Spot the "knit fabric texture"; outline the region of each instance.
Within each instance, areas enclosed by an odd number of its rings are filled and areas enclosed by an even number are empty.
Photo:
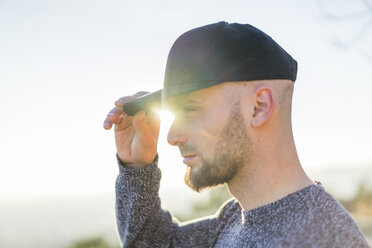
[[[345,209],[330,195],[324,189],[321,185],[312,185],[286,196],[279,200],[252,210],[244,211],[235,199],[227,201],[215,215],[193,221],[182,223],[173,218],[169,212],[162,209],[158,193],[161,176],[161,172],[157,165],[157,161],[143,169],[128,169],[118,160],[120,170],[116,183],[116,211],[118,228],[123,247],[219,247],[223,248],[230,247],[280,248],[285,247],[370,247],[367,243],[356,223]]]

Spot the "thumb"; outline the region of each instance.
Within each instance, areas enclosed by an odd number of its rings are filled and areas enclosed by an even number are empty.
[[[133,119],[133,127],[138,135],[139,141],[141,145],[145,147],[150,146],[154,144],[154,137],[148,124],[146,116],[144,112],[145,111],[140,111],[135,114],[135,115]]]

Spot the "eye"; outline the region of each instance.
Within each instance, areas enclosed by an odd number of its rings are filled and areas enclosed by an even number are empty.
[[[194,112],[198,110],[198,108],[193,106],[184,106],[183,108],[182,106],[182,111],[185,113],[189,113]]]

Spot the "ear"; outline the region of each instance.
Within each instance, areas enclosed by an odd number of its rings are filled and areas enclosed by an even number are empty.
[[[253,111],[252,116],[251,123],[253,127],[258,127],[263,125],[270,117],[274,109],[274,95],[272,89],[268,87],[261,87],[254,91],[253,100]]]

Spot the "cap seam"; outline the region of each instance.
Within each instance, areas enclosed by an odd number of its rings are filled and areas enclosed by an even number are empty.
[[[181,85],[185,85],[202,83],[217,82],[225,82],[244,81],[250,81],[261,80],[259,81],[267,80],[271,80],[275,78],[268,78],[266,79],[256,79],[238,80],[224,80],[220,79],[212,80],[196,81],[192,82],[171,83],[174,85],[168,85],[163,88],[163,90],[167,88],[173,87]],[[274,74],[254,74],[253,77],[262,76],[262,75],[273,76],[279,75],[280,76],[285,76],[289,74],[283,73],[276,73]],[[288,80],[292,80],[291,78],[287,78]],[[278,79],[280,79],[279,77]]]

